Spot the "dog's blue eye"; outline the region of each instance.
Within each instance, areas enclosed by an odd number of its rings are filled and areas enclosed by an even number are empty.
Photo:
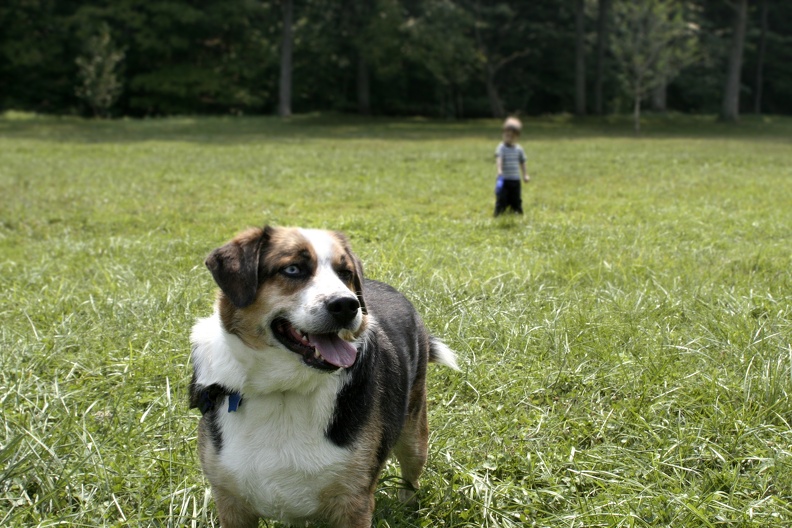
[[[296,277],[302,275],[302,270],[299,266],[295,265],[290,265],[285,267],[280,271],[285,275],[291,277]]]

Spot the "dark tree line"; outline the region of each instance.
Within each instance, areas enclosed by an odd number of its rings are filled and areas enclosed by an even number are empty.
[[[792,1],[773,0],[276,0],[4,0],[0,6],[0,108],[42,112],[132,116],[212,113],[281,114],[321,110],[375,114],[471,117],[570,112],[583,115],[633,111],[636,105],[634,86],[642,86],[637,102],[658,111],[717,113],[726,119],[736,119],[741,112],[792,114]],[[652,7],[658,14],[640,12],[647,31],[625,23],[637,7]],[[639,43],[649,51],[681,45],[679,53],[647,58],[636,51]],[[665,26],[677,28],[664,46],[653,45]],[[626,82],[636,71],[652,79],[652,84]]]

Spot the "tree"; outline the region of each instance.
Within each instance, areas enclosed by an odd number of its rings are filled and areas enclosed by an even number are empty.
[[[282,27],[281,50],[280,66],[279,99],[278,114],[282,117],[290,117],[292,112],[291,102],[292,90],[293,18],[293,0],[281,0],[282,12]]]
[[[754,113],[761,114],[763,89],[763,72],[766,50],[768,27],[768,0],[761,0],[760,11],[760,40],[758,50],[755,78],[754,105]]]
[[[357,110],[360,115],[371,115],[371,105],[370,68],[365,52],[367,43],[359,42],[359,36],[366,33],[366,27],[374,10],[374,6],[372,0],[358,0],[350,3],[349,10],[354,19],[352,31],[358,37],[354,43],[355,50],[356,74],[356,88]]]
[[[608,21],[610,13],[611,0],[599,0],[598,11],[597,34],[596,68],[595,81],[595,113],[601,116],[604,112],[604,106],[603,91],[605,67],[605,54],[608,41]]]
[[[407,54],[411,60],[420,65],[430,73],[436,84],[443,115],[450,117],[460,117],[464,114],[463,103],[464,99],[462,91],[476,71],[478,65],[474,32],[475,22],[474,17],[459,5],[449,0],[428,0],[423,3],[421,15],[409,21],[407,25]]]
[[[332,110],[392,115],[473,116],[504,115],[507,111],[535,114],[574,112],[585,95],[587,112],[607,113],[611,101],[620,101],[625,71],[610,48],[616,32],[621,40],[632,26],[615,18],[615,9],[628,0],[585,0],[585,43],[579,38],[580,0],[285,0],[266,2],[259,0],[1,0],[0,11],[0,108],[70,115],[78,108],[94,111],[75,91],[82,74],[76,58],[89,59],[85,44],[106,23],[115,46],[126,54],[114,71],[123,88],[111,108],[113,115],[256,114],[281,111],[281,94],[287,112]],[[643,104],[662,110],[664,95],[670,108],[681,111],[721,114],[735,19],[738,0],[663,0],[684,13],[685,20],[696,25],[701,61],[655,88],[644,90]],[[742,92],[738,83],[731,100],[768,113],[792,114],[792,1],[758,0],[749,3],[742,64]],[[585,85],[577,60],[585,48]],[[633,4],[653,4],[649,1],[632,0]],[[634,104],[632,86],[626,88]]]
[[[739,118],[739,101],[741,81],[741,75],[747,19],[747,0],[738,0],[734,10],[733,29],[728,64],[728,71],[723,92],[722,107],[720,116],[722,120],[736,122]]]
[[[485,4],[478,0],[469,3],[469,9],[474,15],[474,33],[477,56],[479,57],[480,70],[484,83],[491,116],[499,118],[506,116],[506,112],[498,85],[498,74],[517,61],[531,55],[532,49],[527,35],[531,32],[525,25],[525,17],[515,11],[514,2],[490,2]]]
[[[258,1],[242,0],[204,0],[199,8],[178,0],[163,2],[146,2],[142,0],[116,0],[107,3],[74,0],[82,5],[66,19],[71,38],[65,43],[86,41],[103,22],[111,27],[113,37],[126,52],[123,71],[124,89],[116,105],[116,112],[132,115],[156,115],[226,113],[258,113],[274,107],[277,100],[277,45],[280,11]]]
[[[358,113],[362,115],[371,115],[370,83],[370,73],[368,64],[363,54],[359,53],[357,57],[357,97]]]
[[[667,86],[665,79],[661,79],[654,88],[651,93],[651,110],[658,112],[667,112]]]
[[[640,121],[641,103],[644,98],[661,84],[670,82],[683,68],[693,63],[697,57],[697,40],[692,27],[685,20],[681,3],[670,0],[620,0],[613,5],[616,22],[611,40],[612,51],[620,69],[620,78],[625,89],[633,99],[634,126],[636,133],[640,133]]]
[[[356,73],[356,96],[358,113],[366,115],[372,112],[371,94],[373,81],[391,78],[402,74],[402,57],[401,48],[405,37],[401,29],[404,18],[399,0],[351,0],[348,12],[354,19],[351,31],[352,36],[351,43],[354,48],[354,58],[357,64]]]
[[[125,53],[116,47],[111,37],[109,25],[103,23],[98,33],[87,42],[85,54],[78,57],[75,61],[78,67],[79,84],[76,89],[76,95],[88,105],[96,117],[105,117],[118,98],[123,88],[118,69],[124,58]]]
[[[575,68],[575,114],[581,116],[586,114],[586,78],[585,55],[585,4],[584,0],[576,0],[575,27],[576,25]]]
[[[77,75],[76,57],[83,52],[83,44],[88,37],[77,39],[71,34],[68,22],[61,4],[50,0],[3,0],[0,4],[0,81],[0,104],[3,108],[32,110],[39,112],[70,112],[80,103],[75,92],[75,79]]]

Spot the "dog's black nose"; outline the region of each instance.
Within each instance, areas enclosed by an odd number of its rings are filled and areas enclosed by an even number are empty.
[[[337,323],[341,325],[347,325],[356,317],[360,304],[356,297],[337,297],[326,301],[326,307],[329,312]]]

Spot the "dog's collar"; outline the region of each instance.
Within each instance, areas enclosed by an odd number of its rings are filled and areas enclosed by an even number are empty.
[[[214,384],[201,390],[197,407],[200,411],[202,415],[214,409],[225,396],[228,396],[228,412],[236,412],[243,401],[241,393],[236,391],[232,391],[218,384]]]
[[[242,403],[242,396],[238,391],[233,393],[229,394],[228,412],[235,412]]]

